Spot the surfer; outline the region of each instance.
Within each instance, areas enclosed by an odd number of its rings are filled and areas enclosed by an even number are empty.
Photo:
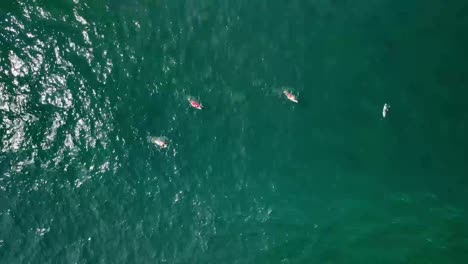
[[[287,99],[293,102],[298,103],[298,101],[296,97],[296,96],[286,90],[283,91],[284,95],[288,98]]]
[[[390,105],[389,105],[385,103],[383,107],[382,114],[383,118],[385,118],[387,114],[388,110],[389,112]]]
[[[202,103],[200,103],[194,99],[190,98],[188,98],[188,100],[191,106],[194,108],[201,110],[203,106],[200,104]]]
[[[150,140],[152,143],[161,148],[166,148],[168,146],[164,139],[165,138],[159,137],[151,137]]]

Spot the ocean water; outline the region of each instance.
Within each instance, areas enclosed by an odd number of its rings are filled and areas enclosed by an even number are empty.
[[[467,162],[468,136],[468,8],[466,1],[332,0],[251,1],[129,0],[86,1],[82,0],[13,0],[0,3],[0,263],[270,263],[379,264],[468,263],[468,167]],[[148,141],[155,136],[165,136],[169,146],[164,150]],[[281,91],[288,88],[299,97],[298,105],[286,100]],[[201,111],[189,107],[187,97],[198,98],[204,107]],[[392,106],[385,119],[381,114],[384,102]]]

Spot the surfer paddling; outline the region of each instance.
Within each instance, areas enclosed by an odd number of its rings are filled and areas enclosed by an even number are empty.
[[[287,99],[295,103],[298,103],[298,101],[295,95],[294,95],[286,90],[283,91],[284,95],[288,98]]]
[[[194,99],[190,98],[188,98],[188,100],[191,106],[194,108],[201,110],[203,106],[200,104],[202,103],[200,103]]]
[[[163,138],[159,137],[154,137],[150,138],[150,141],[157,146],[161,148],[166,148],[168,146],[166,142]]]
[[[388,110],[389,112],[390,105],[389,105],[385,103],[382,110],[382,114],[383,118],[385,118],[387,114]]]

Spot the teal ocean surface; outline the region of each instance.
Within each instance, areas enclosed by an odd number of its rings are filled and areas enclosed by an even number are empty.
[[[420,0],[355,0],[237,0],[233,1],[185,0],[1,0],[0,13],[0,263],[141,263],[208,264],[212,263],[423,264],[468,263],[468,48],[468,6],[466,1]],[[164,137],[169,147],[161,148],[149,141],[153,137]],[[282,92],[286,88],[298,97],[299,104],[288,101]],[[201,101],[202,111],[189,106],[188,96]],[[381,117],[384,103],[391,105],[386,118]]]

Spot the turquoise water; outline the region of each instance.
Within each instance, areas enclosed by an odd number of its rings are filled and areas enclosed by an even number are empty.
[[[468,261],[467,169],[466,160],[468,122],[467,105],[468,9],[463,1],[324,1],[150,1],[17,0],[0,2],[0,263],[417,263],[464,263]],[[170,147],[162,150],[149,142],[148,137],[165,136]],[[285,86],[299,96],[299,105],[286,100],[281,93]],[[187,96],[199,99],[205,107],[200,111],[188,106]],[[392,105],[385,120],[381,113],[384,102]]]

